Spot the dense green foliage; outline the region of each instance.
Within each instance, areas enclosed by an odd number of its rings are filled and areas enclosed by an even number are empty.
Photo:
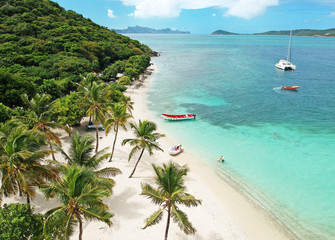
[[[28,240],[28,239],[32,240],[43,239],[43,214],[34,214],[33,211],[28,204],[13,204],[7,205],[5,204],[0,210],[0,239],[23,240]]]
[[[76,83],[81,80],[80,74],[85,74],[91,72],[101,72],[107,67],[118,61],[124,62],[124,66],[131,69],[132,77],[136,77],[142,70],[142,64],[128,59],[133,56],[138,55],[140,60],[144,60],[144,66],[151,58],[147,56],[141,57],[139,56],[152,53],[151,49],[137,41],[118,34],[94,23],[90,19],[86,19],[81,15],[71,11],[66,11],[56,3],[48,0],[8,0],[0,2],[0,102],[9,107],[22,106],[20,95],[25,93],[31,98],[37,93],[48,93],[55,99],[76,89]],[[110,75],[104,80],[109,80]]]
[[[80,101],[80,97],[78,93],[74,92],[69,92],[71,93],[67,95],[58,99],[54,102],[52,114],[53,118],[57,122],[63,125],[68,126],[78,125],[85,114],[87,112],[77,103]]]

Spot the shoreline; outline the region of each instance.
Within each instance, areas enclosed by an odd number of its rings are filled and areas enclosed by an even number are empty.
[[[299,239],[290,229],[270,212],[250,194],[240,189],[241,186],[229,176],[221,176],[203,161],[191,153],[187,152],[184,152],[173,159],[182,165],[185,164],[191,169],[189,175],[193,175],[192,178],[195,178],[199,181],[203,182],[206,188],[210,189],[211,193],[217,198],[220,206],[223,205],[222,210],[226,211],[233,224],[236,224],[240,230],[247,236],[247,239],[263,240],[274,239]],[[140,106],[142,112],[147,116],[151,117],[153,114],[147,107],[147,92],[154,76],[150,76],[141,87],[142,88],[136,90],[141,92],[141,98],[138,97],[134,102],[138,106],[133,108],[135,109]],[[165,133],[166,135],[164,141],[160,140],[162,147],[163,145],[165,150],[175,142],[164,131],[157,122],[158,132]],[[156,66],[152,73],[153,75],[157,74],[157,69]],[[130,96],[134,95],[133,89]],[[220,188],[215,187],[219,184]],[[198,197],[195,193],[194,196]]]
[[[146,218],[159,208],[144,197],[140,195],[142,183],[154,184],[154,174],[151,164],[161,165],[172,160],[181,165],[187,165],[190,170],[185,180],[186,191],[202,201],[202,205],[192,208],[180,206],[181,210],[187,214],[189,220],[197,231],[194,235],[185,235],[172,220],[169,231],[169,240],[200,240],[205,239],[222,240],[226,239],[233,240],[279,240],[294,239],[287,234],[265,211],[257,207],[257,203],[245,196],[241,190],[228,183],[203,161],[191,153],[186,151],[176,156],[170,156],[166,150],[175,143],[173,139],[157,122],[157,132],[166,134],[166,137],[158,139],[160,146],[165,152],[155,151],[152,156],[145,152],[137,168],[133,178],[128,178],[139,155],[135,155],[128,163],[128,156],[131,149],[129,145],[121,146],[122,139],[134,137],[128,126],[128,131],[120,130],[118,134],[114,155],[112,162],[105,161],[101,167],[115,167],[121,170],[122,174],[113,177],[116,183],[111,196],[103,200],[115,216],[111,219],[114,226],[108,227],[105,223],[94,221],[90,222],[84,221],[83,228],[83,239],[91,239],[98,240],[113,239],[132,240],[163,239],[166,221],[166,213],[160,223],[143,230]],[[149,67],[151,74],[143,77],[128,88],[125,93],[134,102],[133,119],[129,120],[138,124],[138,120],[152,120],[155,113],[149,110],[147,100],[149,87],[159,69],[154,65]],[[38,191],[35,198],[31,199],[31,205],[35,208],[35,212],[44,213],[60,204],[54,199],[46,201],[42,193]],[[106,136],[104,131],[99,131],[99,150],[112,145],[114,138],[113,132]],[[63,131],[58,131],[64,150],[68,151],[70,144],[70,137]],[[88,121],[87,117],[82,120],[82,125],[73,129],[82,134],[91,133],[94,137],[95,131],[85,131],[85,126]],[[25,202],[25,197],[14,196],[9,198],[4,198],[2,204],[9,203]],[[78,239],[78,226],[74,232],[70,239]],[[56,160],[63,161],[62,154],[56,153]]]

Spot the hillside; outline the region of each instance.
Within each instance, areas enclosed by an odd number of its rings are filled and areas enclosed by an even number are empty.
[[[26,93],[31,97],[36,93],[46,91],[51,94],[53,90],[63,95],[75,89],[77,82],[82,79],[82,75],[91,72],[101,72],[107,67],[119,60],[126,60],[132,56],[152,53],[151,49],[137,41],[121,35],[98,25],[78,14],[72,11],[67,11],[56,3],[49,0],[7,0],[0,2],[0,102],[10,107],[20,106],[21,101],[20,94]]]
[[[239,35],[239,34],[226,31],[222,30],[218,30],[213,32],[212,31],[211,35]]]
[[[121,30],[119,29],[112,29],[116,32],[122,34],[161,34],[190,34],[190,32],[181,31],[177,30],[171,30],[170,28],[162,29],[154,29],[146,27],[136,26],[134,27],[129,27],[126,29]]]

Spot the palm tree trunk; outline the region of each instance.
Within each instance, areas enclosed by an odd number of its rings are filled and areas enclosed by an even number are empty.
[[[115,136],[113,144],[111,156],[109,160],[110,163],[112,160],[113,155],[115,147],[117,137],[118,131],[118,124],[116,127]]]
[[[49,139],[49,144],[51,151],[53,161],[54,160],[56,160],[55,157],[54,152],[51,141]]]
[[[75,214],[77,215],[77,218],[79,222],[79,240],[82,240],[83,226],[81,216],[79,214]]]
[[[28,194],[26,195],[27,199],[27,205],[28,203],[30,207],[30,198]]]
[[[128,177],[131,178],[132,177],[140,160],[143,154],[144,150],[144,148],[143,148],[139,157],[132,172],[130,176]]]
[[[171,210],[171,206],[168,206],[168,212],[167,223],[165,233],[165,238],[163,239],[167,240],[169,227],[170,223],[170,218]]]
[[[95,152],[98,152],[99,140],[99,136],[98,129],[99,131],[98,126],[98,125],[99,124],[95,123],[96,127],[96,147]]]

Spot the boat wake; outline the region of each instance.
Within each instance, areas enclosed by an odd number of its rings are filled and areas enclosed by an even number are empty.
[[[273,87],[273,89],[276,93],[281,94],[283,94],[282,87]]]

